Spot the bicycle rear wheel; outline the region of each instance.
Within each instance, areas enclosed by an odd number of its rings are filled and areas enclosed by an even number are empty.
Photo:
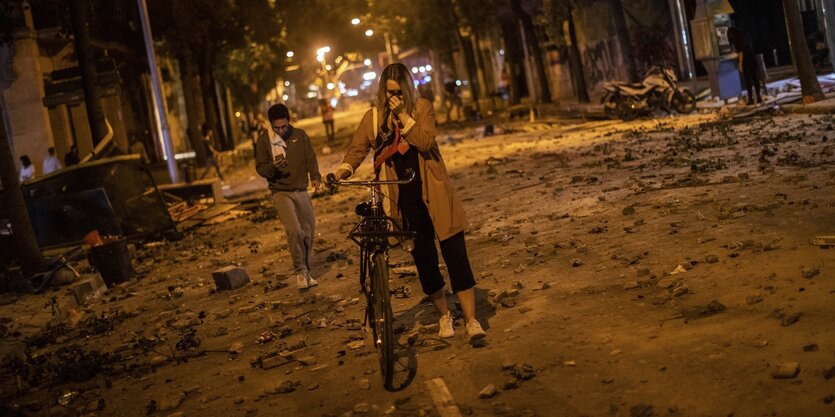
[[[385,387],[390,388],[393,379],[394,355],[393,315],[390,302],[389,277],[389,270],[386,253],[379,253],[374,255],[372,262],[371,274],[372,278],[372,306],[369,310],[369,319],[372,325],[375,346],[379,354],[381,370]]]

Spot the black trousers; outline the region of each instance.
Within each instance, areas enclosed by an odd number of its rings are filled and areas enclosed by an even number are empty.
[[[416,232],[415,245],[412,253],[423,291],[427,295],[433,294],[444,288],[445,283],[440,271],[438,254],[435,242],[436,237],[433,224],[427,208],[418,192],[408,190],[401,187],[399,199],[399,206],[404,218],[404,228]],[[440,242],[441,253],[446,264],[453,293],[455,293],[475,287],[475,281],[469,261],[463,231],[453,236]]]
[[[756,90],[756,101],[761,103],[763,101],[761,92],[762,82],[759,76],[759,72],[754,62],[743,62],[743,77],[745,82],[748,95],[748,101],[753,103],[755,98],[754,93]]]
[[[330,143],[334,140],[335,134],[334,123],[333,119],[328,121],[323,121],[323,122],[328,143]]]

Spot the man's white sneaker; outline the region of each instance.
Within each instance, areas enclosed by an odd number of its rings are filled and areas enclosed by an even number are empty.
[[[309,287],[308,282],[307,276],[304,274],[296,274],[296,280],[298,289],[306,289]]]
[[[478,340],[486,337],[486,332],[482,328],[480,324],[476,319],[472,319],[467,323],[466,327],[467,335],[471,341]]]
[[[309,275],[308,274],[307,279],[308,288],[317,286],[318,285],[318,281],[313,278],[313,277]]]
[[[449,312],[446,314],[441,316],[439,322],[439,338],[449,338],[453,337],[455,333],[453,326],[453,321],[450,313]]]

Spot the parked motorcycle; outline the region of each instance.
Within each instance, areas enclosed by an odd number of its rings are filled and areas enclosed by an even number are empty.
[[[670,68],[651,67],[648,71],[642,82],[636,84],[617,82],[606,83],[604,87],[605,93],[602,99],[605,114],[610,118],[619,118],[625,121],[631,121],[643,114],[647,114],[659,109],[669,113],[673,110],[681,114],[688,114],[695,110],[696,100],[692,92],[683,87],[679,87],[677,78],[674,70]]]

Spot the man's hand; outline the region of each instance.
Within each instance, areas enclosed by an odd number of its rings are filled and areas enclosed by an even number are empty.
[[[283,168],[287,166],[287,161],[285,157],[280,156],[276,156],[273,161],[276,168]]]

